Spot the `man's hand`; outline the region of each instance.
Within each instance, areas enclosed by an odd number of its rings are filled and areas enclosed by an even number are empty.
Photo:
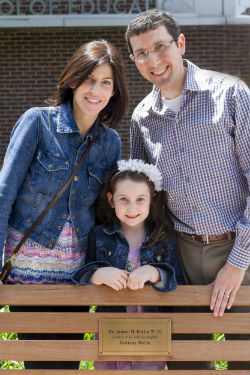
[[[212,284],[213,288],[210,305],[210,309],[214,311],[214,315],[215,317],[219,316],[222,317],[226,308],[229,309],[232,307],[236,294],[239,288],[244,277],[245,271],[241,269],[234,266],[227,262],[219,271],[215,280]]]
[[[142,289],[147,281],[154,283],[158,282],[160,279],[160,274],[158,270],[154,267],[150,265],[146,265],[138,268],[131,272],[128,278],[127,285],[127,287],[133,290]]]
[[[125,270],[123,270],[113,267],[104,267],[97,269],[92,276],[90,283],[96,285],[100,285],[104,284],[118,291],[124,288],[126,288],[127,284],[127,281],[129,273]]]

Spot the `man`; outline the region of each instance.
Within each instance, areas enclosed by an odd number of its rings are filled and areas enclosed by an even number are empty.
[[[182,59],[185,52],[185,36],[181,34],[177,23],[171,15],[164,11],[156,9],[152,9],[138,15],[127,27],[126,40],[132,59],[143,77],[154,84],[152,92],[142,100],[133,113],[131,127],[131,158],[138,158],[157,165],[163,175],[164,187],[168,194],[168,201],[177,233],[181,264],[186,282],[190,284],[213,284],[210,307],[215,317],[223,315],[225,308],[230,309],[240,285],[250,283],[250,142],[250,93],[246,85],[239,78],[200,69],[189,61]]]

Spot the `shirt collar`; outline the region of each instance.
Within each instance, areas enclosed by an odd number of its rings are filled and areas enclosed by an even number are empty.
[[[111,235],[116,234],[116,233],[120,235],[124,236],[122,232],[121,232],[119,228],[119,224],[118,220],[114,220],[114,222],[110,224],[107,224],[103,226],[103,230],[106,234]],[[146,237],[143,243],[148,239],[150,233],[150,229],[149,226],[146,221]]]
[[[58,122],[57,125],[57,132],[60,133],[71,133],[76,132],[80,134],[79,128],[78,127],[75,121],[72,110],[70,101],[67,102],[60,105]],[[99,118],[96,119],[96,120],[89,131],[86,137],[86,140],[91,139],[93,136],[95,132],[96,127],[99,125]],[[103,132],[98,131],[98,133],[94,143],[96,145],[101,149],[103,144],[102,133]]]
[[[79,132],[79,130],[75,121],[72,110],[70,101],[67,102],[62,104],[61,104],[59,108],[59,114],[57,126],[57,132],[62,133],[66,133]]]
[[[210,76],[206,70],[202,69],[201,69],[194,64],[192,63],[188,60],[183,60],[184,65],[187,67],[187,71],[185,83],[184,88],[184,90],[195,91],[205,91],[209,90],[209,80]]]
[[[209,90],[209,76],[205,70],[199,68],[188,60],[183,60],[183,64],[187,67],[187,72],[184,87],[184,91],[205,91]],[[165,111],[163,104],[162,106],[161,94],[160,89],[154,85],[153,87],[151,101],[152,99],[152,110],[164,115]]]

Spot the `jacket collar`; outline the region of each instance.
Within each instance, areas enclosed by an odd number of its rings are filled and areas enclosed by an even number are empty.
[[[119,224],[118,220],[115,220],[113,223],[109,224],[103,226],[103,230],[106,234],[111,235],[117,234],[124,237],[123,233],[121,232],[119,228]],[[148,238],[150,233],[150,229],[146,222],[146,237],[144,241],[142,242],[144,243],[146,242]]]
[[[60,133],[72,133],[76,132],[80,134],[79,128],[78,128],[74,118],[72,110],[70,101],[69,101],[59,106],[59,114],[57,126],[57,132]],[[98,117],[95,122],[87,134],[85,142],[89,140],[89,142],[92,138],[95,132],[96,128],[100,123],[100,121]],[[98,148],[102,149],[103,145],[103,136],[101,131],[98,131],[98,133],[94,143]]]
[[[183,60],[183,65],[187,67],[187,72],[184,87],[184,92],[191,91],[205,91],[209,90],[209,86],[211,78],[211,76],[208,71],[199,68],[188,60]],[[165,109],[162,104],[160,89],[154,85],[153,87],[151,101],[152,99],[152,110],[160,114],[164,114]]]
[[[121,232],[119,228],[119,224],[118,220],[115,220],[113,223],[104,225],[103,228],[103,230],[106,234],[111,235],[118,233],[122,233]]]

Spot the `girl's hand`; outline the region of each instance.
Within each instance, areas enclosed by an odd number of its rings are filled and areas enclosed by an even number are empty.
[[[127,284],[127,281],[129,273],[127,271],[112,267],[103,267],[98,269],[97,269],[92,276],[90,283],[96,285],[100,285],[104,284],[118,291],[124,288],[126,288]]]
[[[127,283],[127,287],[133,290],[142,289],[147,281],[154,283],[158,282],[160,279],[160,274],[158,270],[154,267],[149,265],[145,265],[136,269],[129,275]]]

